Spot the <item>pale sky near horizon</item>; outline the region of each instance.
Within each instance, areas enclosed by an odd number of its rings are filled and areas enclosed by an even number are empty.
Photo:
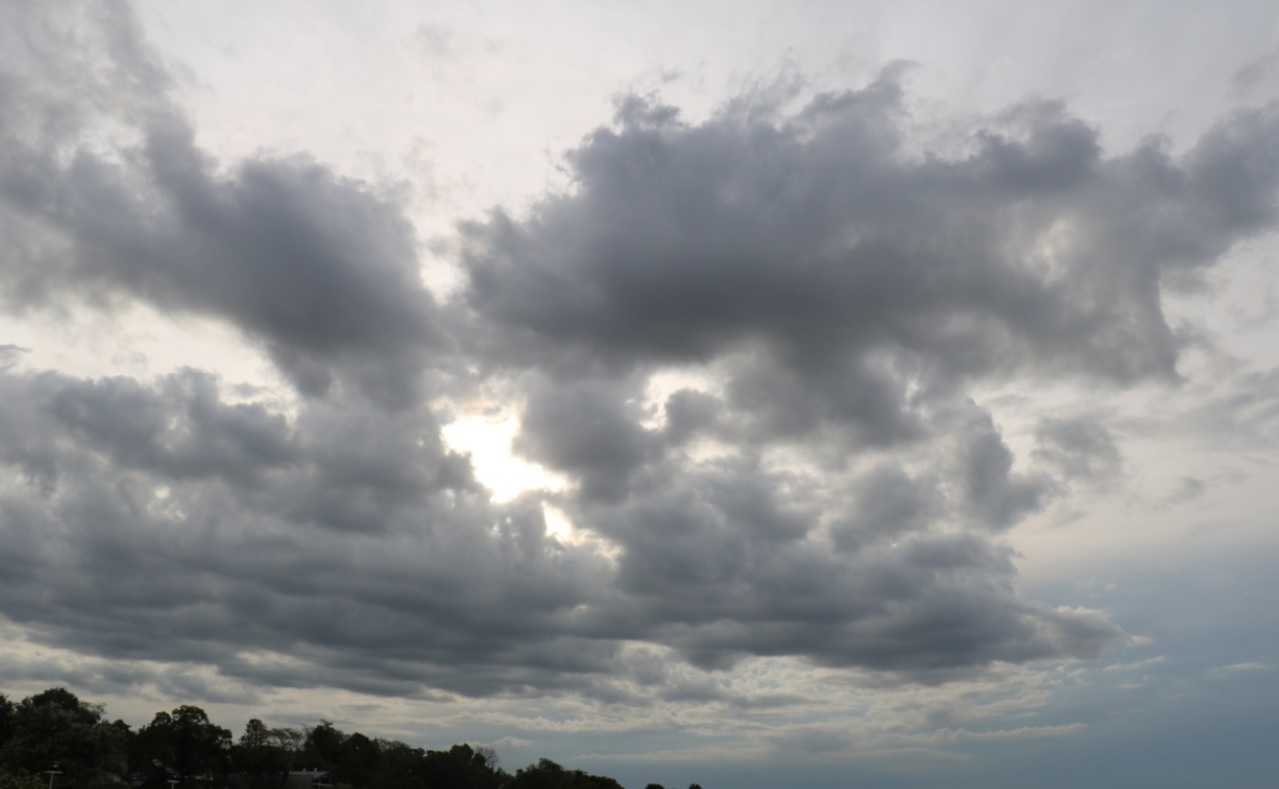
[[[61,684],[139,726],[156,711],[194,702],[238,734],[249,716],[286,726],[318,721],[436,749],[461,741],[494,745],[511,771],[542,756],[641,786],[766,787],[1270,786],[1279,709],[1279,585],[1270,566],[1279,546],[1279,12],[1267,2],[402,3],[19,1],[0,7],[0,598],[0,690],[13,698]]]

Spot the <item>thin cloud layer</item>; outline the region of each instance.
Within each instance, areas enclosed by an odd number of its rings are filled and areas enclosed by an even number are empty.
[[[1154,138],[1123,154],[1104,152],[1098,131],[1055,102],[1025,102],[995,117],[956,120],[965,131],[934,152],[916,131],[901,69],[890,69],[864,89],[819,96],[802,105],[747,95],[697,124],[659,103],[631,98],[565,158],[573,187],[544,197],[524,219],[499,211],[461,226],[453,242],[464,277],[457,297],[439,305],[422,285],[414,226],[390,188],[353,181],[301,153],[218,162],[170,94],[170,82],[124,5],[15,4],[4,11],[8,43],[0,52],[0,226],[10,241],[0,256],[0,297],[11,311],[113,309],[133,305],[220,319],[266,353],[300,398],[287,410],[268,397],[236,398],[213,372],[193,368],[153,380],[25,370],[9,345],[0,377],[0,610],[41,642],[99,657],[214,666],[223,676],[266,687],[334,686],[372,694],[579,694],[602,701],[720,696],[703,675],[767,656],[880,673],[890,681],[955,679],[1000,663],[1096,658],[1125,632],[1101,611],[1044,604],[1019,592],[1007,532],[1078,483],[1114,474],[1122,455],[1110,431],[1084,420],[1043,421],[1037,450],[1019,457],[992,414],[970,396],[983,383],[1175,381],[1182,338],[1164,315],[1163,292],[1192,285],[1237,243],[1274,226],[1279,175],[1279,113],[1271,106],[1224,120],[1181,156]],[[445,445],[438,415],[479,391],[504,396],[520,420],[513,451],[564,476],[568,487],[495,504],[466,456]],[[565,513],[572,529],[549,531],[544,504]]]

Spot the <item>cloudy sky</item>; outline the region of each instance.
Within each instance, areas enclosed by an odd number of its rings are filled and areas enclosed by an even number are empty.
[[[542,756],[639,784],[769,787],[1269,786],[1279,709],[1279,586],[1271,567],[1279,541],[1279,13],[1270,2],[435,3],[13,0],[0,9],[0,678],[11,697],[63,684],[137,725],[157,710],[194,702],[237,733],[252,715],[283,726],[318,721],[436,748],[463,741],[494,744],[509,770]]]

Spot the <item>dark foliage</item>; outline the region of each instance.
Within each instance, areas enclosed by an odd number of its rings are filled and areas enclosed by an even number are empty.
[[[567,769],[546,758],[511,775],[500,768],[492,748],[459,744],[443,751],[427,750],[396,741],[371,738],[359,732],[348,735],[326,720],[304,730],[271,727],[254,717],[236,742],[230,731],[211,722],[203,709],[189,704],[156,713],[152,721],[134,732],[122,721],[106,722],[103,706],[85,702],[64,688],[53,688],[15,703],[0,693],[0,789],[42,789],[52,769],[56,786],[86,789],[137,787],[144,789],[219,789],[294,789],[328,785],[337,789],[624,789],[615,779]]]
[[[57,687],[30,697],[13,706],[6,698],[0,706],[4,708],[0,733],[5,737],[0,745],[0,770],[12,776],[31,776],[57,769],[61,781],[83,789],[112,786],[125,771],[125,746],[129,733],[129,727],[121,722],[111,723],[104,721],[101,706],[80,701],[71,691]]]

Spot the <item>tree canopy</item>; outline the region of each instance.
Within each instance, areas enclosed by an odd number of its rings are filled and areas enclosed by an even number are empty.
[[[615,779],[566,768],[545,757],[511,775],[499,766],[496,753],[490,747],[457,744],[445,750],[428,750],[390,739],[373,738],[359,732],[347,734],[325,719],[303,729],[269,726],[257,717],[250,720],[237,740],[229,730],[213,723],[201,707],[184,704],[170,711],[158,711],[150,722],[135,731],[122,720],[106,721],[104,706],[83,701],[66,688],[53,688],[15,702],[0,693],[0,789],[45,789],[50,771],[54,771],[55,786],[79,789],[119,789],[126,784],[141,789],[219,789],[310,789],[316,785],[340,789],[624,789]],[[663,789],[659,784],[649,784],[645,789]]]

